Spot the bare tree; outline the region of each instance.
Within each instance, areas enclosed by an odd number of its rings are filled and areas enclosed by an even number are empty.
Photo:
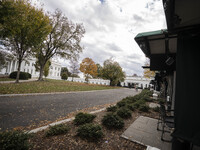
[[[43,70],[46,63],[49,59],[56,55],[68,59],[77,57],[77,56],[81,51],[82,53],[82,47],[80,46],[80,42],[82,37],[85,32],[84,28],[82,24],[75,24],[68,20],[68,18],[63,15],[60,11],[56,10],[55,13],[50,16],[50,23],[52,27],[52,29],[48,36],[48,38],[37,48],[36,53],[40,67],[40,75],[38,80],[43,80]]]
[[[72,78],[72,83],[74,78],[75,77],[79,75],[77,75],[79,72],[79,65],[77,60],[75,59],[70,59],[70,70]]]

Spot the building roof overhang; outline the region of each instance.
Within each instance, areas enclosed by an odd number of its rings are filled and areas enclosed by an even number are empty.
[[[192,29],[196,28],[197,30],[200,26],[200,1],[198,0],[163,0],[163,5],[165,13],[167,24],[168,31],[173,32],[186,31],[184,30]]]
[[[174,64],[175,56],[177,49],[177,35],[175,34],[168,33],[168,31],[166,30],[159,30],[157,31],[156,31],[140,33],[135,37],[135,40],[138,44],[141,49],[148,58],[150,58],[150,70],[170,70],[170,69],[174,70],[175,66],[171,64]]]

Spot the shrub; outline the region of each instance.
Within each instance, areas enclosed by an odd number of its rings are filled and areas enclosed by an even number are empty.
[[[160,111],[160,108],[158,106],[153,108],[152,107],[153,111],[158,112]]]
[[[122,98],[123,104],[125,101],[126,104],[130,104],[135,102],[135,101],[134,97],[130,96],[127,97],[123,99]],[[120,107],[126,106],[124,105]]]
[[[66,80],[68,79],[68,76],[66,72],[64,72],[63,74],[62,72],[61,79]]]
[[[0,135],[0,149],[3,150],[10,150],[14,149],[23,150],[28,150],[30,146],[28,142],[28,140],[30,136],[29,134],[28,136],[28,134],[21,131],[4,131],[6,132],[1,132]]]
[[[142,97],[142,95],[140,94],[138,94],[136,95],[132,98],[136,101],[141,99]]]
[[[122,100],[123,101],[119,101],[117,104],[118,107],[122,107],[126,105],[126,102]]]
[[[83,124],[92,122],[93,120],[96,116],[91,114],[83,113],[82,112],[78,113],[75,117],[74,122],[76,125],[82,125]]]
[[[150,108],[148,107],[150,106],[148,106],[144,104],[145,105],[140,105],[139,107],[139,111],[146,112],[148,112]]]
[[[148,102],[152,102],[154,100],[147,95],[144,95],[142,99]]]
[[[26,80],[28,80],[29,76],[29,74],[25,72],[20,72],[19,79]],[[16,79],[17,75],[17,71],[13,72],[9,75],[9,78]],[[31,76],[31,75],[30,74],[30,76]]]
[[[165,102],[165,100],[160,98],[156,100],[161,104],[164,104]]]
[[[26,73],[28,77],[28,78],[32,78],[32,75],[31,74],[26,72]]]
[[[141,91],[143,92],[139,93],[143,96],[145,95],[151,97],[153,96],[153,91],[147,90],[149,89],[145,89]]]
[[[107,106],[107,111],[110,112],[115,112],[117,110],[117,106],[109,106],[108,108]]]
[[[117,111],[117,115],[121,117],[121,118],[125,118],[126,119],[131,117],[131,115],[132,117],[131,112],[128,108],[123,107],[121,108]]]
[[[77,135],[83,139],[86,139],[90,141],[94,141],[98,140],[103,137],[103,134],[102,129],[100,125],[96,125],[89,123],[91,124],[86,124],[79,127],[77,131]]]
[[[136,101],[134,97],[133,96],[129,96],[127,97],[126,98],[126,102],[130,104],[130,103],[134,103]]]
[[[127,107],[129,110],[134,111],[135,109],[134,104],[128,104]]]
[[[141,105],[145,105],[146,102],[143,100],[140,100],[136,101],[133,105],[134,108],[136,109],[140,107]]]
[[[104,116],[102,120],[102,124],[106,127],[110,129],[122,129],[124,127],[124,123],[122,119],[118,116],[115,114],[108,114]]]
[[[64,124],[57,124],[59,125],[51,126],[50,126],[48,130],[45,132],[45,134],[48,138],[48,136],[52,136],[61,134],[65,134],[66,133],[70,130],[68,126]]]

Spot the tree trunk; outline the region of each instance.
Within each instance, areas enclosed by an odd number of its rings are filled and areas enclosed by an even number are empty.
[[[19,78],[20,74],[21,62],[23,61],[19,60],[17,72],[17,75],[15,83],[19,83]]]
[[[39,76],[38,81],[43,81],[43,78],[44,66],[40,66],[40,72]]]

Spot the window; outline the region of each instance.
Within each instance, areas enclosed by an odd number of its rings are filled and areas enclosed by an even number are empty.
[[[57,67],[55,67],[55,70],[57,70]]]
[[[27,72],[25,70],[24,68],[24,72]]]
[[[58,68],[58,70],[59,72],[60,68]]]
[[[59,73],[57,73],[57,76],[59,76]]]
[[[31,68],[31,73],[32,75],[33,71]]]
[[[29,69],[27,69],[28,74],[29,73]]]

